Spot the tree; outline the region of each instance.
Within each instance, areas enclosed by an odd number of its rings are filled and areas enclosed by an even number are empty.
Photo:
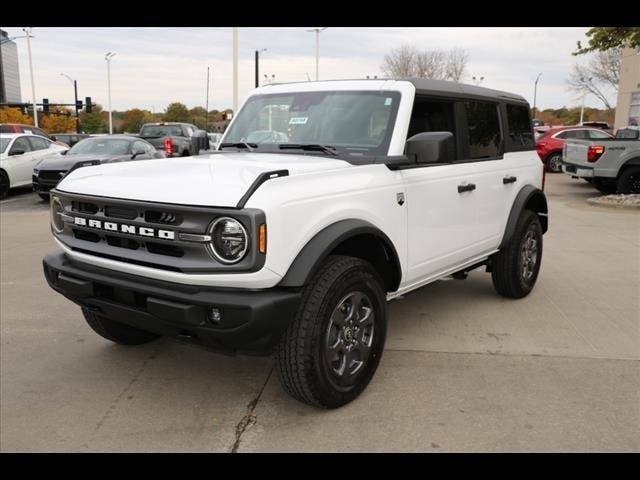
[[[92,113],[87,113],[84,111],[80,113],[80,121],[83,132],[93,134],[100,133],[104,133],[107,131],[108,113],[103,111],[101,105],[97,105],[92,108]]]
[[[640,47],[640,27],[595,27],[590,29],[586,32],[586,36],[589,37],[588,45],[584,48],[579,40],[577,43],[577,49],[572,55],[580,55],[596,51],[603,52],[615,48],[621,48],[628,46],[635,48]]]
[[[122,127],[123,131],[131,133],[135,132],[139,132],[141,128],[144,123],[150,123],[154,121],[153,116],[149,111],[136,108],[128,110],[123,113],[123,122]]]
[[[60,133],[75,132],[76,128],[76,119],[68,113],[59,112],[59,114],[50,114],[43,117],[40,123],[41,128],[48,133]]]
[[[187,107],[183,104],[179,102],[175,102],[168,105],[164,117],[164,121],[181,122],[190,122],[192,118]]]
[[[456,48],[448,51],[430,50],[424,50],[420,51],[411,45],[402,45],[385,55],[381,69],[386,76],[401,78],[412,77],[460,81],[465,72],[468,55],[466,51]]]
[[[195,107],[189,110],[189,112],[192,117],[202,117],[206,118],[207,114],[207,112],[205,108],[201,107]]]
[[[609,111],[612,108],[606,96],[606,88],[611,85],[615,79],[610,77],[604,81],[599,75],[598,70],[593,68],[592,64],[584,65],[574,64],[567,80],[568,89],[581,96],[586,93],[590,93],[600,100]],[[612,85],[617,89],[617,82]]]
[[[13,123],[33,125],[34,121],[32,117],[23,113],[19,108],[10,108],[4,107],[0,109],[0,123]]]

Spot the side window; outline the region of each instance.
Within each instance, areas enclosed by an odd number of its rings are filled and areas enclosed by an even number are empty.
[[[534,147],[534,141],[533,132],[530,119],[528,107],[508,104],[506,106],[507,113],[508,133],[511,141],[514,146],[521,147]]]
[[[185,126],[183,127],[186,132],[186,136],[191,137],[193,136],[194,132],[193,128],[190,126]]]
[[[588,130],[576,130],[575,132],[576,136],[573,138],[582,139],[590,139]]]
[[[602,139],[611,138],[609,135],[604,132],[595,130],[588,131],[590,139]]]
[[[39,135],[46,138],[47,136],[47,134],[42,130],[38,128],[33,128],[33,133],[37,135]]]
[[[28,138],[29,141],[31,145],[31,149],[34,151],[40,150],[44,150],[49,148],[50,142],[44,138],[36,136],[33,136]]]
[[[12,127],[8,125],[0,125],[0,133],[14,133],[13,127]]]
[[[502,136],[500,128],[500,124],[497,104],[491,103],[470,101],[472,102],[465,102],[465,107],[468,125],[469,145],[469,153],[471,159],[484,159],[498,157],[501,153]]]
[[[10,153],[19,150],[23,150],[21,151],[27,152],[31,151],[31,148],[27,138],[27,137],[22,136],[24,137],[20,137],[15,140]]]

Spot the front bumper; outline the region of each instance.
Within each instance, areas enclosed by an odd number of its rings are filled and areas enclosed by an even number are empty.
[[[61,176],[57,179],[51,179],[41,178],[40,176],[32,175],[32,180],[33,190],[37,193],[48,193],[52,189],[59,183]]]
[[[581,165],[577,165],[564,162],[562,164],[562,171],[567,174],[577,177],[584,178],[594,178],[594,167],[586,167]]]
[[[45,277],[50,287],[82,307],[99,312],[109,318],[145,330],[229,353],[267,354],[272,351],[297,311],[301,296],[300,291],[285,289],[247,290],[215,288],[178,284],[125,274],[74,261],[60,251],[46,256],[43,261]],[[211,311],[215,307],[220,313],[220,322],[215,322]]]

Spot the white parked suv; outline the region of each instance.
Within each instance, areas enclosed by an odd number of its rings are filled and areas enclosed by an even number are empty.
[[[382,356],[387,323],[387,301],[449,275],[463,279],[473,268],[486,267],[499,294],[512,298],[526,297],[535,284],[541,264],[543,235],[548,227],[543,168],[535,150],[529,105],[518,95],[458,83],[424,80],[353,80],[271,85],[253,90],[227,129],[217,152],[197,157],[93,166],[75,169],[52,190],[51,226],[60,250],[43,259],[48,285],[81,306],[88,324],[101,336],[122,344],[142,344],[163,335],[229,352],[275,353],[277,372],[286,391],[301,402],[332,409],[355,399],[369,383]]]
[[[11,188],[32,185],[32,173],[36,164],[46,157],[69,149],[67,146],[63,146],[42,136],[24,133],[0,133],[0,198],[4,198]]]

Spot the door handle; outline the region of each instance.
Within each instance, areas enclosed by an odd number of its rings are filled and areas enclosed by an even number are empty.
[[[516,182],[517,178],[513,176],[507,176],[503,178],[503,184],[508,184]]]
[[[471,183],[467,184],[458,185],[458,193],[464,193],[462,192],[472,191],[476,189],[476,185]]]

